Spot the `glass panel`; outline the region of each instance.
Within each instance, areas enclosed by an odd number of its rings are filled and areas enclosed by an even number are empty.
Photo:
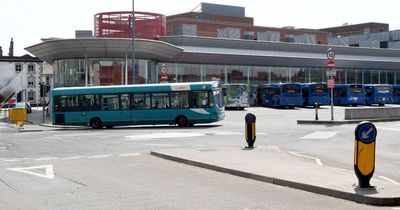
[[[100,104],[99,98],[98,95],[80,95],[79,97],[82,108],[86,108],[93,109],[94,107],[98,107]]]
[[[250,76],[251,74],[250,81],[252,85],[255,85],[265,84],[269,83],[270,78],[269,77],[269,71],[267,67],[253,67]]]
[[[304,69],[300,68],[289,68],[290,78],[290,82],[304,82],[305,80],[306,75]]]
[[[205,77],[205,81],[224,81],[225,79],[224,66],[220,65],[203,65]]]
[[[388,71],[387,74],[387,79],[388,77],[387,84],[394,84],[395,83],[394,79],[395,81],[395,76],[394,71]]]
[[[168,93],[152,93],[152,108],[155,109],[163,109],[168,108],[170,107],[169,102],[169,97]]]
[[[247,84],[247,75],[248,77],[247,71],[247,67],[243,66],[227,66],[228,82],[229,83],[243,83]]]
[[[129,110],[130,108],[130,101],[129,94],[121,94],[121,110]]]
[[[150,94],[146,94],[146,98],[145,99],[145,94],[141,93],[134,93],[132,99],[132,109],[149,109],[150,107]]]
[[[208,96],[208,92],[202,91],[195,91],[191,93],[191,97],[190,104],[191,107],[199,108],[208,107],[209,105],[209,100],[208,102],[209,97]]]
[[[102,110],[118,110],[119,108],[119,99],[118,95],[102,95],[101,102],[102,100]]]

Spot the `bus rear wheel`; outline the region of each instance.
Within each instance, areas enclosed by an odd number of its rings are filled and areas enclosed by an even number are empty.
[[[90,122],[90,126],[95,129],[99,129],[102,128],[102,121],[98,118],[93,118]]]
[[[180,127],[188,127],[189,125],[189,123],[186,117],[184,116],[178,116],[176,119],[176,124]]]

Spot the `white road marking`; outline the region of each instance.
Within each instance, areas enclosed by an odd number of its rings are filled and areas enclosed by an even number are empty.
[[[39,166],[35,166],[22,168],[8,168],[5,170],[14,171],[15,171],[32,175],[37,176],[42,178],[53,179],[54,179],[54,176],[53,165],[43,165]],[[44,168],[45,170],[45,175],[43,174],[38,173],[30,171],[28,170],[42,169],[40,168]]]
[[[337,133],[338,135],[339,131],[318,131],[314,132],[305,136],[304,136],[299,139],[328,139],[334,137]]]
[[[383,176],[379,176],[380,178],[390,182],[396,185],[400,186],[400,183],[398,182]]]
[[[320,159],[318,158],[313,157],[299,154],[295,152],[289,151],[288,152],[288,153],[293,155],[306,158],[310,159],[314,159],[319,166],[323,166],[323,165]]]
[[[182,145],[167,144],[144,144],[142,145],[152,146],[167,147],[178,147]]]
[[[32,158],[16,158],[12,159],[5,159],[2,161],[9,162],[15,162],[27,160],[31,159]]]
[[[5,147],[1,146],[0,149],[7,149],[7,147]]]
[[[113,155],[111,154],[107,154],[103,155],[99,155],[89,156],[87,157],[91,159],[100,158],[105,158],[110,157]]]
[[[140,153],[125,153],[118,155],[121,157],[129,157],[136,156],[140,156]]]
[[[149,134],[137,135],[126,136],[127,139],[124,140],[135,140],[152,139],[167,139],[178,138],[197,137],[207,135],[203,133],[153,133]]]
[[[276,150],[281,153],[285,154],[278,146],[274,145],[270,146],[267,146],[267,148],[271,148]]]
[[[400,129],[396,128],[380,127],[381,126],[377,127],[377,129],[386,130],[396,131],[400,131]]]
[[[43,157],[35,159],[37,161],[41,161],[56,160],[60,158],[57,157]]]
[[[64,160],[74,160],[79,159],[84,157],[82,156],[74,156],[70,157],[62,158]]]

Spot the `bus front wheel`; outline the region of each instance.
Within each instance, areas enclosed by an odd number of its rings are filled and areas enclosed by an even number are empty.
[[[90,122],[90,126],[95,129],[99,129],[102,128],[102,121],[98,118],[93,118]]]
[[[184,116],[178,116],[176,119],[176,124],[180,127],[185,127],[189,126],[189,124],[187,118]]]

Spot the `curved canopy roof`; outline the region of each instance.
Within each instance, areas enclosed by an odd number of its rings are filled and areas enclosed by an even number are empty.
[[[47,63],[51,63],[56,60],[61,59],[76,59],[88,57],[89,58],[124,58],[126,54],[130,59],[132,48],[132,39],[110,38],[81,38],[79,39],[58,39],[47,41],[25,48],[28,51]],[[162,41],[142,39],[135,39],[135,57],[141,59],[164,60],[172,58],[183,51],[183,49]]]

